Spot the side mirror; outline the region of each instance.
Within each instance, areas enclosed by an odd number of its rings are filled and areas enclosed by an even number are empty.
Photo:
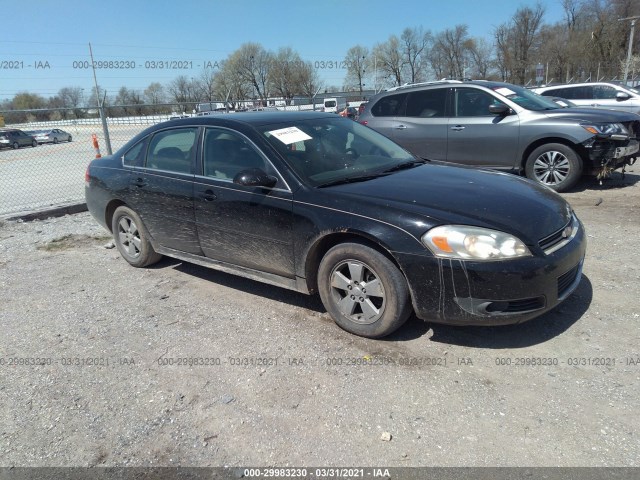
[[[233,180],[233,183],[244,186],[255,187],[262,187],[273,188],[277,182],[277,178],[269,175],[259,168],[251,168],[249,169],[243,170],[236,175]]]
[[[509,113],[510,109],[507,105],[501,104],[491,104],[489,107],[489,111],[491,114],[498,115],[506,115]]]
[[[629,99],[630,97],[631,99],[630,95],[624,92],[617,92],[615,97],[617,101],[624,101]]]

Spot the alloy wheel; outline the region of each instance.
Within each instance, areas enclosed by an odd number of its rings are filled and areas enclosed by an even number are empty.
[[[331,296],[337,307],[343,315],[358,324],[370,324],[375,322],[383,315],[385,307],[385,292],[382,283],[373,269],[361,261],[353,260],[347,260],[336,265],[331,274]]]
[[[134,221],[129,216],[123,216],[118,223],[118,240],[130,258],[136,258],[140,256],[141,252],[141,242],[140,233]]]
[[[548,185],[556,185],[564,181],[570,173],[571,166],[568,158],[562,153],[558,151],[551,150],[543,153],[535,160],[533,167],[535,178],[541,183]]]

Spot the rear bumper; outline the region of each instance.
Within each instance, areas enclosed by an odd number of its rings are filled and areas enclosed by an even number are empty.
[[[498,262],[473,262],[439,259],[426,255],[395,254],[409,283],[415,312],[418,317],[429,322],[463,325],[499,325],[519,323],[535,318],[553,309],[573,293],[581,281],[583,261],[586,249],[586,238],[581,224],[579,230],[572,242],[550,255],[538,255],[522,259]]]

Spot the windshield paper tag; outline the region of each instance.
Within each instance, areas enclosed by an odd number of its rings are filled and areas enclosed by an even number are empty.
[[[289,127],[285,128],[267,132],[269,133],[286,145],[290,145],[290,144],[311,139],[311,137],[296,127]]]
[[[493,90],[497,93],[503,96],[507,97],[510,95],[515,95],[515,92],[506,87],[503,87]]]

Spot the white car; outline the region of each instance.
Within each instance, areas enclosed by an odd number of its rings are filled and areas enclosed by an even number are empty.
[[[579,107],[591,107],[621,110],[634,113],[640,113],[640,90],[615,83],[595,82],[585,83],[546,86],[533,89],[534,92],[544,96],[553,97],[560,97],[571,101]]]
[[[33,134],[34,137],[38,143],[52,143],[56,144],[62,141],[72,142],[72,135],[60,129],[51,129],[49,130],[42,130],[38,131]]]

